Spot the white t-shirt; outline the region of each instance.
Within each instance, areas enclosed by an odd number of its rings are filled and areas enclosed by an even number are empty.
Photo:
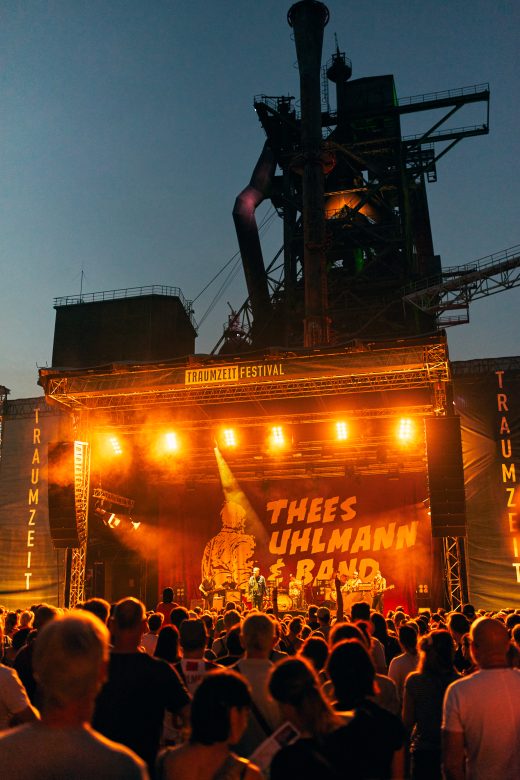
[[[466,752],[466,777],[470,780],[517,780],[520,776],[520,670],[504,668],[481,670],[450,685],[445,693],[442,728],[446,731],[463,733]]]
[[[31,705],[24,687],[20,680],[19,676],[15,670],[0,664],[0,731],[9,728],[9,723],[14,715],[23,711]]]
[[[396,686],[400,702],[402,702],[404,685],[407,675],[416,670],[419,658],[419,654],[413,655],[409,653],[404,653],[393,658],[390,663],[389,668],[388,675],[394,682]]]

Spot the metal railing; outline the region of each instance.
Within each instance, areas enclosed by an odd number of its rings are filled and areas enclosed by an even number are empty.
[[[79,304],[98,302],[154,295],[177,297],[180,301],[195,328],[197,327],[192,308],[192,301],[186,299],[179,287],[155,284],[137,287],[127,288],[122,288],[106,291],[102,291],[69,296],[55,297],[53,303],[54,308]]]
[[[489,83],[481,83],[479,84],[446,90],[409,96],[398,99],[398,106],[416,104],[433,101],[444,100],[454,98],[458,98],[483,92],[489,92]]]

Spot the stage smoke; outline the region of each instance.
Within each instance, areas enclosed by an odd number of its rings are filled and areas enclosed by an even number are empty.
[[[249,532],[256,538],[257,542],[267,542],[268,538],[267,532],[244,492],[237,481],[228,465],[218,447],[214,447],[214,451],[218,468],[224,496],[226,502],[232,502],[242,507],[246,514],[246,522]]]

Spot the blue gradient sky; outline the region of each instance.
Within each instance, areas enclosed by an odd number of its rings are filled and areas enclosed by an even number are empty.
[[[265,138],[251,103],[256,93],[297,95],[296,54],[285,16],[291,2],[272,0],[165,1],[108,0],[4,1],[0,10],[0,255],[2,269],[0,319],[0,383],[12,389],[11,398],[38,395],[37,366],[50,365],[54,322],[53,297],[79,293],[82,269],[84,293],[153,283],[179,286],[191,300],[238,249],[231,216],[235,196],[247,183]],[[345,0],[329,0],[330,22],[325,31],[324,60],[332,55],[335,31],[341,47],[353,61],[353,78],[393,72],[399,97],[487,82],[491,88],[491,134],[462,141],[438,164],[438,182],[428,188],[435,249],[446,266],[467,262],[520,242],[518,46],[520,4],[512,0],[438,0],[356,3]],[[470,324],[449,330],[450,354],[456,360],[518,354],[520,288],[472,304]],[[246,296],[241,266],[200,329],[196,351],[208,352],[218,340],[231,303],[238,308]],[[269,261],[281,244],[281,223],[275,217],[264,238],[265,258]],[[217,283],[195,302],[195,317],[201,321],[218,289]],[[454,116],[448,127],[479,121],[471,112]],[[420,117],[419,129],[428,127],[426,118]],[[410,122],[403,132],[415,132]]]

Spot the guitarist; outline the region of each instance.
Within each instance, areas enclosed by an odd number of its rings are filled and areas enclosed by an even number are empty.
[[[372,583],[372,609],[382,614],[383,614],[384,602],[384,594],[387,587],[386,580],[378,569]]]
[[[205,609],[210,610],[212,607],[213,602],[213,598],[215,591],[215,580],[210,577],[205,577],[202,582],[199,586],[199,590],[204,598]]]

